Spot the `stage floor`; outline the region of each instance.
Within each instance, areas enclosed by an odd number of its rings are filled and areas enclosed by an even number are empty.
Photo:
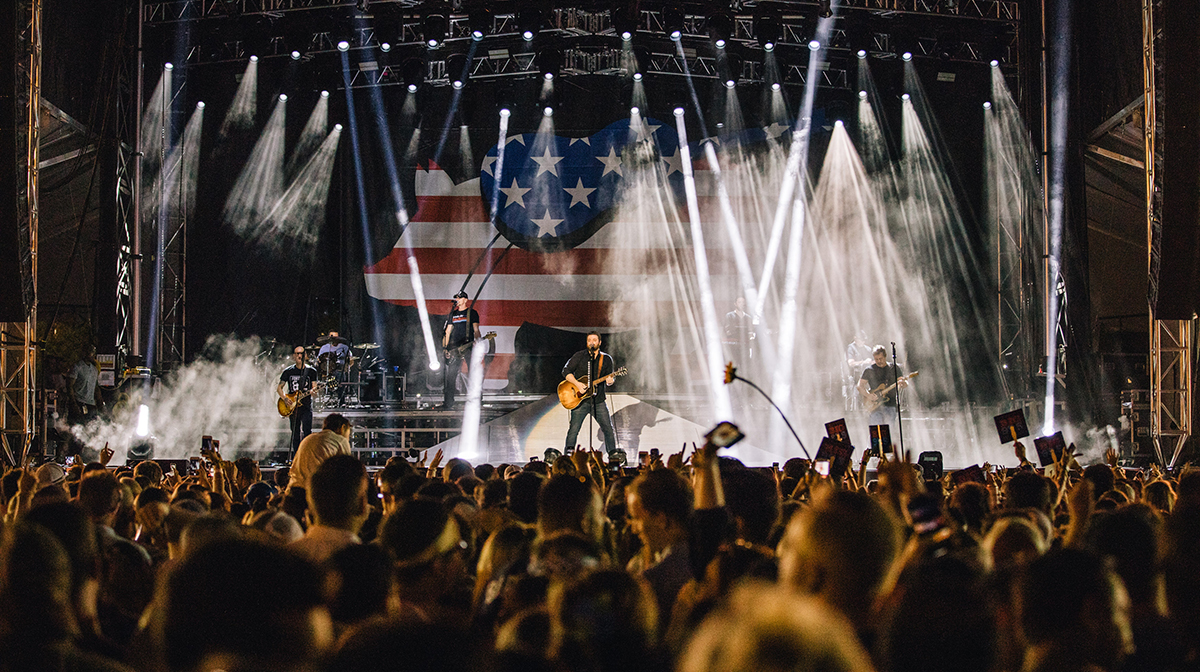
[[[391,455],[411,449],[426,450],[442,448],[446,459],[459,456],[474,463],[523,463],[532,457],[541,458],[547,448],[562,449],[570,414],[553,395],[484,394],[480,417],[480,427],[474,447],[461,444],[463,409],[439,410],[415,402],[317,409],[314,425],[318,427],[325,414],[338,411],[353,421],[353,450],[370,464],[382,464]],[[638,459],[638,453],[656,448],[665,455],[699,442],[714,423],[707,411],[707,399],[696,395],[658,395],[612,394],[609,401],[619,446],[633,462]],[[991,419],[1000,409],[977,406],[912,410],[902,415],[905,444],[915,461],[923,450],[941,451],[946,469],[956,469],[989,461],[994,464],[1016,464],[1010,446],[1000,445]],[[778,416],[767,404],[746,404],[735,409],[735,418],[748,437],[728,453],[751,466],[766,466],[806,454],[785,429],[772,446],[768,429]],[[846,412],[840,404],[813,404],[791,419],[809,454],[815,454],[824,433],[824,423],[845,417],[853,442],[860,450],[867,445],[866,417],[863,413]],[[254,431],[269,434],[277,450],[269,456],[254,455],[264,461],[285,457],[290,433],[286,419],[264,414],[239,419]],[[585,422],[578,443],[599,449],[604,445],[599,429]]]

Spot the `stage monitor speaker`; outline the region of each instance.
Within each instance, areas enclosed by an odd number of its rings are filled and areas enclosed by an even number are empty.
[[[1200,309],[1200,150],[1200,79],[1196,75],[1200,70],[1200,8],[1199,2],[1169,1],[1162,3],[1161,17],[1163,48],[1157,52],[1162,56],[1161,90],[1157,95],[1162,96],[1161,182],[1162,186],[1160,260],[1155,316],[1159,319],[1188,319]]]
[[[18,2],[0,3],[0,322],[23,322],[27,314],[27,293],[25,265],[29,253],[27,240],[23,246],[20,233],[26,217],[22,216],[21,202],[24,189],[25,152],[22,146],[26,133],[18,133],[18,125],[24,127],[23,110],[25,97],[19,93],[16,66],[18,38],[16,29]]]

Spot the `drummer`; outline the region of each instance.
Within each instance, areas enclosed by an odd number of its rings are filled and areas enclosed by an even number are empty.
[[[336,379],[338,406],[344,406],[345,394],[345,387],[343,383],[347,382],[347,375],[352,359],[351,349],[347,341],[341,337],[337,331],[330,331],[318,353],[318,372],[323,376],[331,376]]]

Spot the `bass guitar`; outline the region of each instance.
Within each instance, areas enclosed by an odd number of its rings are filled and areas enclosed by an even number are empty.
[[[475,343],[486,340],[493,340],[497,337],[497,332],[491,331],[482,336],[478,341],[470,341],[454,347],[446,348],[443,351],[444,359],[449,360],[453,354],[459,357],[463,356],[474,347]]]
[[[898,385],[900,381],[906,381],[917,376],[919,372],[915,371],[905,376],[902,376],[895,382],[890,385],[886,385],[882,383],[865,394],[861,394],[861,398],[864,408],[868,413],[872,413],[889,400],[889,392],[894,389]],[[873,402],[870,398],[871,393],[877,396]]]
[[[594,392],[595,386],[591,384],[589,377],[585,375],[577,380],[587,386],[586,392],[580,393],[576,386],[569,381],[564,380],[558,384],[557,391],[560,402],[565,409],[571,410],[578,406],[582,401],[591,397]],[[622,367],[609,375],[616,376],[625,376],[628,372],[626,367]],[[604,376],[601,380],[608,377]]]

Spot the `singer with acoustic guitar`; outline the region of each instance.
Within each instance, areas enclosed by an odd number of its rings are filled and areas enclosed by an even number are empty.
[[[888,365],[886,348],[878,344],[872,351],[873,364],[864,370],[858,382],[857,387],[865,408],[879,405],[868,415],[868,425],[894,425],[897,419],[899,410],[898,391],[892,389],[896,387],[902,389],[908,386],[908,377],[903,376],[898,366]]]
[[[573,451],[584,420],[590,413],[600,427],[604,437],[606,451],[611,455],[617,448],[616,439],[609,411],[605,401],[605,389],[614,383],[617,373],[612,356],[600,350],[601,340],[599,334],[593,331],[587,334],[586,349],[576,352],[565,365],[562,371],[565,382],[574,388],[576,405],[570,410],[570,424],[565,440],[566,451]],[[565,384],[560,384],[560,388],[570,391]],[[564,391],[560,389],[560,401]]]
[[[283,371],[276,389],[279,399],[278,406],[282,414],[286,409],[291,427],[291,452],[295,453],[302,439],[312,433],[313,414],[312,409],[312,394],[317,390],[317,374],[314,368],[305,365],[305,347],[297,344],[292,351],[293,365]]]

